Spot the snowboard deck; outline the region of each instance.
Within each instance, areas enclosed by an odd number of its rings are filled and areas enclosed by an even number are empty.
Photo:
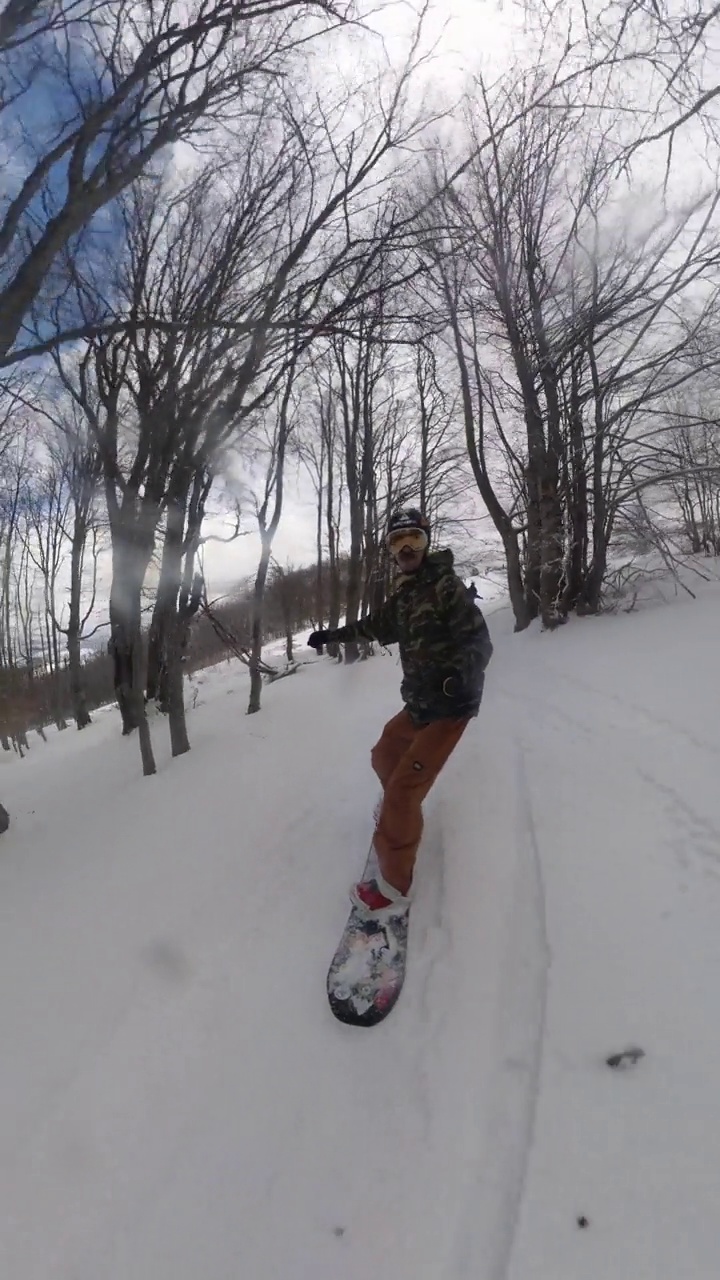
[[[328,972],[327,991],[330,1007],[337,1020],[350,1025],[374,1026],[386,1017],[395,1005],[403,987],[405,977],[409,916],[409,910],[385,920],[369,919],[353,905]],[[377,871],[376,857],[371,849],[363,874],[363,879],[371,878]]]

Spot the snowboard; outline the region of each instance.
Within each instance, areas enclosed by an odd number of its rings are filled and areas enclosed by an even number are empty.
[[[398,915],[382,921],[367,919],[359,909],[353,906],[327,975],[327,992],[331,1011],[340,1022],[357,1026],[373,1026],[382,1021],[394,1007],[402,989],[405,977],[409,918],[409,909]],[[372,848],[363,873],[363,879],[372,878],[378,870],[376,856]]]

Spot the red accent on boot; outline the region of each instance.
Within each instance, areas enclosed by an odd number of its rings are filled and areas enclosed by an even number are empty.
[[[367,881],[358,883],[355,887],[355,894],[359,901],[370,911],[379,911],[390,907],[393,905],[392,901],[383,895],[374,879]]]

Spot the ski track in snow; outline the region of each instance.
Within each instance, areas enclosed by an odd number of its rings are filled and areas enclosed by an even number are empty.
[[[480,1094],[486,1115],[485,1135],[475,1167],[465,1189],[465,1210],[459,1226],[456,1245],[447,1274],[458,1280],[470,1280],[482,1274],[483,1280],[506,1280],[512,1259],[533,1140],[539,1093],[550,955],[546,931],[543,876],[522,745],[514,743],[514,772],[516,807],[514,883],[505,921],[506,937],[499,951],[501,962],[492,1042],[496,1066],[492,1077]]]
[[[377,791],[368,753],[384,719],[397,709],[398,662],[385,656],[346,670],[322,661],[265,690],[262,717],[244,718],[245,680],[234,666],[202,674],[191,720],[192,754],[170,764],[162,724],[153,725],[160,768],[156,779],[140,779],[136,743],[118,738],[114,715],[102,715],[86,733],[60,735],[2,772],[3,795],[14,821],[0,848],[0,986],[4,1032],[0,1082],[0,1277],[15,1280],[338,1280],[621,1280],[717,1280],[720,1025],[715,1017],[720,911],[720,701],[715,674],[720,595],[715,587],[698,600],[615,619],[575,622],[556,635],[512,635],[508,610],[489,616],[496,647],[483,708],[429,799],[411,924],[406,988],[388,1021],[369,1031],[338,1025],[326,1007],[324,977],[347,914],[346,888],[362,869]],[[635,1042],[647,1055],[630,1073],[612,1073],[603,1059]]]
[[[526,748],[530,789],[539,814],[538,840],[549,906],[548,929],[552,952],[537,1118],[508,1280],[606,1280],[610,1276],[632,1276],[633,1280],[716,1280],[720,1233],[715,1205],[720,1187],[715,1156],[720,1140],[720,1112],[708,1089],[720,1068],[720,1038],[714,1016],[718,946],[720,793],[715,780],[720,706],[715,668],[718,600],[716,587],[698,605],[573,625],[557,636],[520,637],[518,661],[502,674],[498,690]],[[638,1043],[647,1055],[629,1075],[605,1067],[606,1053]]]

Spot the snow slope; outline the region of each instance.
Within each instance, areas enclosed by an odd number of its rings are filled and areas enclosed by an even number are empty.
[[[265,690],[262,715],[245,717],[245,674],[232,665],[202,676],[191,722],[192,754],[170,763],[162,732],[155,730],[160,773],[143,781],[135,743],[119,738],[114,715],[100,716],[88,732],[57,735],[22,762],[2,760],[2,794],[14,823],[0,843],[0,995],[4,1044],[0,1065],[0,1278],[6,1280],[359,1280],[716,1280],[719,1265],[720,1033],[716,976],[720,959],[720,706],[716,662],[720,591],[715,583],[700,596],[618,617],[574,622],[557,635],[513,634],[506,608],[489,617],[496,648],[483,707],[432,796],[418,876],[407,987],[389,1021],[368,1032],[337,1025],[325,1004],[324,975],[346,914],[346,887],[364,861],[376,791],[367,754],[382,721],[397,708],[398,666],[392,655],[346,669],[321,660]],[[647,1055],[628,1072],[611,1071],[603,1059],[634,1043]]]

